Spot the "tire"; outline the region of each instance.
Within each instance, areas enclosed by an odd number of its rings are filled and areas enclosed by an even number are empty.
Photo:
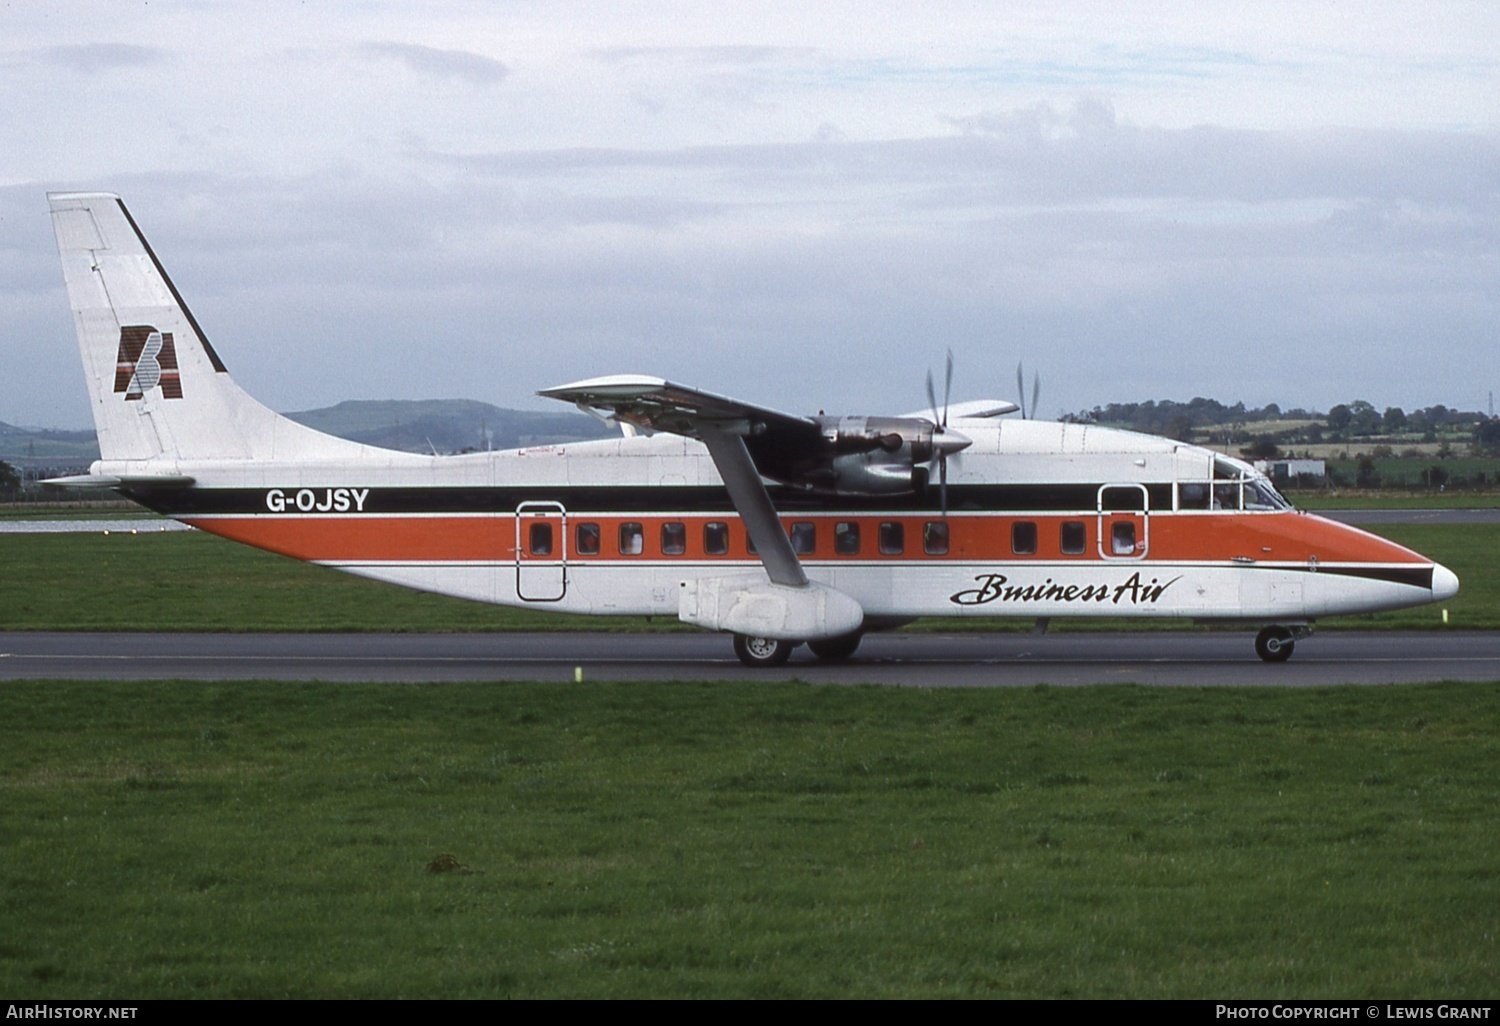
[[[1287,661],[1291,657],[1295,645],[1292,632],[1284,627],[1273,625],[1260,630],[1255,640],[1255,649],[1259,658],[1268,663],[1278,663]]]
[[[744,665],[754,668],[769,668],[779,666],[787,662],[795,646],[795,642],[779,639],[763,638],[734,634],[733,645],[735,655]]]
[[[857,631],[845,635],[807,642],[809,649],[819,660],[835,662],[846,660],[854,654],[862,639],[862,634]]]

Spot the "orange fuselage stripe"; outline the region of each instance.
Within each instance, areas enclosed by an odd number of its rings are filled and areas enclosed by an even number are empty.
[[[195,527],[242,543],[305,560],[341,563],[416,562],[508,562],[516,560],[516,516],[257,515],[238,517],[183,518]],[[936,520],[920,516],[782,516],[784,526],[803,521],[816,524],[814,548],[800,557],[810,561],[886,560],[900,561],[1099,561],[1100,522],[1097,514],[968,516],[956,513],[948,518],[949,537],[946,554],[924,552],[924,526]],[[1240,557],[1263,562],[1328,562],[1429,564],[1430,560],[1396,544],[1346,525],[1300,514],[1191,513],[1150,515],[1143,531],[1147,561],[1214,562]],[[745,533],[737,518],[707,515],[684,516],[568,514],[567,560],[580,562],[664,559],[743,561],[748,558]],[[836,552],[834,524],[840,521],[858,523],[861,543],[857,553]],[[1059,542],[1062,523],[1084,523],[1087,538],[1083,553],[1063,553]],[[1019,554],[1011,550],[1013,523],[1036,523],[1036,553]],[[894,522],[904,525],[904,551],[898,554],[879,551],[880,524]],[[728,553],[705,552],[705,523],[728,523]],[[639,523],[643,544],[639,554],[620,554],[621,526]],[[598,525],[599,553],[581,554],[576,546],[579,524]],[[662,524],[685,524],[682,552],[664,552]],[[1104,514],[1106,538],[1113,520],[1144,519],[1138,514]],[[555,539],[549,554],[522,558],[556,559],[558,551]],[[528,521],[542,518],[523,518],[523,543]]]

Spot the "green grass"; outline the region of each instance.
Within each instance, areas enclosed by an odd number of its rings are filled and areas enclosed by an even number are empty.
[[[12,999],[199,997],[724,997],[889,996],[1486,998],[1493,995],[1497,960],[1500,684],[1316,689],[871,689],[778,684],[351,685],[24,682],[0,687],[6,741],[0,757],[0,990]],[[446,852],[470,871],[430,873],[424,867]]]
[[[0,535],[0,577],[6,581],[5,599],[0,604],[0,629],[55,630],[328,631],[630,630],[647,626],[645,618],[577,617],[514,609],[425,594],[302,563],[196,532],[115,534]],[[683,627],[674,618],[667,626]]]
[[[195,533],[0,535],[0,578],[6,582],[0,605],[0,630],[379,631],[620,630],[687,630],[674,618],[580,617],[506,608],[412,592],[254,550],[197,532]],[[1463,592],[1449,604],[1451,628],[1500,629],[1500,578],[1495,569],[1495,554],[1500,551],[1500,525],[1390,525],[1376,531],[1445,563],[1461,577]],[[1322,621],[1322,626],[1388,628],[1442,628],[1440,609],[1430,606],[1370,617],[1346,617]],[[1185,629],[1188,621],[1054,620],[1055,629]],[[931,619],[919,622],[923,629],[962,630],[1030,629],[1030,620]]]
[[[20,520],[137,519],[149,521],[159,521],[164,518],[134,503],[123,499],[105,500],[63,500],[52,502],[22,502],[0,503],[0,521]]]
[[[1433,467],[1440,467],[1454,482],[1478,483],[1481,488],[1493,487],[1500,472],[1500,459],[1491,457],[1453,456],[1445,459],[1432,454],[1421,458],[1381,457],[1372,459],[1373,470],[1380,478],[1381,487],[1388,489],[1409,488],[1426,491],[1430,482],[1423,474]],[[1356,482],[1358,474],[1358,458],[1345,459],[1330,459],[1327,464],[1329,471],[1338,475],[1339,481]],[[1358,451],[1353,445],[1342,448]]]
[[[1325,510],[1430,509],[1492,509],[1500,507],[1500,493],[1479,491],[1411,492],[1381,490],[1369,491],[1347,488],[1336,491],[1287,491],[1287,498],[1298,508],[1314,512]]]

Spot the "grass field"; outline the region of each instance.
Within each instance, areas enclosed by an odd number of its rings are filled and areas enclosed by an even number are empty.
[[[1323,490],[1313,491],[1288,491],[1287,496],[1297,508],[1315,512],[1325,510],[1422,509],[1492,509],[1500,507],[1500,493],[1479,491],[1415,492],[1392,490],[1373,490],[1341,489],[1336,492]]]
[[[504,608],[422,594],[295,562],[198,533],[143,534],[0,535],[0,630],[383,631],[602,630],[687,629],[675,619],[579,617]],[[1500,525],[1394,525],[1378,532],[1444,563],[1460,575],[1463,591],[1448,606],[1452,628],[1500,629],[1500,576],[1495,571],[1495,554],[1500,551]],[[1442,628],[1441,610],[1430,606],[1374,616],[1328,619],[1319,627]],[[932,620],[920,621],[919,629],[967,630],[1030,629],[1031,620]],[[1055,621],[1054,630],[1100,628],[1185,629],[1187,621]]]
[[[0,687],[0,764],[0,992],[13,999],[116,997],[395,997],[887,996],[1489,998],[1496,990],[1500,684],[1314,689],[896,689],[687,684],[426,686],[35,682]]]

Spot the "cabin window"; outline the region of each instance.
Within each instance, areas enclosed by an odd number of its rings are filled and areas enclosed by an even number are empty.
[[[620,525],[618,535],[620,555],[640,555],[643,551],[643,542],[644,534],[642,524],[634,522],[627,522]]]
[[[816,547],[816,525],[812,522],[792,522],[789,532],[793,550],[796,554],[810,554],[814,552]]]
[[[904,553],[904,525],[899,522],[882,522],[879,527],[879,549],[882,554],[894,555]]]
[[[580,555],[596,555],[600,553],[601,533],[598,523],[578,523],[575,532],[575,552]]]
[[[947,554],[949,550],[949,532],[948,523],[941,521],[929,521],[924,524],[923,539],[924,553],[931,555],[940,555]]]
[[[704,525],[704,551],[710,555],[725,555],[728,551],[728,539],[729,535],[727,522],[709,522]]]
[[[528,541],[530,554],[534,556],[546,556],[552,554],[553,546],[553,530],[551,522],[534,522],[529,525]]]
[[[1064,521],[1060,527],[1060,549],[1063,554],[1074,555],[1083,554],[1086,550],[1087,537],[1085,523],[1078,521]]]
[[[860,550],[860,532],[858,522],[846,522],[835,523],[835,552],[841,555],[857,555]]]
[[[1132,521],[1116,521],[1111,526],[1111,551],[1113,555],[1122,556],[1134,555],[1136,550],[1136,524]]]
[[[1210,485],[1206,482],[1184,482],[1177,485],[1177,509],[1182,510],[1205,510],[1210,508]]]
[[[661,547],[664,555],[681,555],[685,552],[686,544],[686,529],[685,524],[678,522],[668,522],[661,525]]]
[[[1017,521],[1012,524],[1011,531],[1011,546],[1013,554],[1022,555],[1036,555],[1038,543],[1038,532],[1036,523],[1029,521]]]

